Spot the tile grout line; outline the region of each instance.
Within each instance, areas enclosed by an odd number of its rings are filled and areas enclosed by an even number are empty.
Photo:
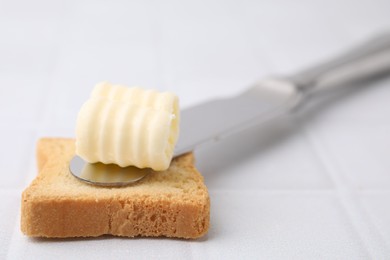
[[[306,126],[303,130],[304,134],[309,140],[318,157],[326,171],[329,175],[335,186],[341,205],[345,211],[348,218],[363,244],[371,259],[383,259],[390,254],[390,253],[385,240],[360,204],[356,197],[357,193],[353,186],[348,183],[342,175],[338,174],[343,171],[334,166],[335,163],[337,165],[336,160],[328,158],[322,154],[328,154],[325,147],[317,141],[312,131],[310,131]]]
[[[314,193],[318,195],[331,195],[335,193],[335,190],[327,189],[316,190],[316,189],[286,189],[265,189],[261,190],[257,189],[235,190],[229,189],[209,189],[210,194],[211,193],[252,193],[273,194],[292,194],[303,195],[310,194]]]
[[[21,216],[21,211],[19,211],[16,218],[20,221],[14,221],[16,222],[13,230],[12,233],[8,248],[8,250],[6,253],[6,259],[10,259],[11,258],[10,255],[11,254],[15,252],[18,252],[18,250],[12,250],[13,247],[18,243],[17,240],[16,234],[20,234],[18,233],[21,232],[20,222]],[[25,236],[24,238],[26,238]]]

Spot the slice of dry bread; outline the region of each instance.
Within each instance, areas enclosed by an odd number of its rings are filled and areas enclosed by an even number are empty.
[[[71,175],[68,169],[69,162],[75,153],[75,143],[73,139],[46,138],[39,140],[37,147],[37,156],[39,175],[23,193],[22,198],[21,229],[26,235],[36,237],[93,237],[107,234],[132,237],[137,236],[160,236],[184,238],[198,238],[205,234],[209,227],[210,203],[207,189],[203,182],[203,178],[193,165],[194,156],[190,153],[173,160],[168,170],[161,172],[153,172],[138,182],[126,187],[100,187],[89,185],[78,180]]]

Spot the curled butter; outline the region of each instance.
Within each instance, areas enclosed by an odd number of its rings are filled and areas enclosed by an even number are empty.
[[[141,168],[151,168],[157,171],[166,170],[169,166],[173,156],[174,149],[179,133],[179,107],[177,95],[167,92],[163,93],[151,90],[145,90],[136,87],[129,88],[104,82],[97,85],[94,89],[89,100],[82,106],[78,115],[76,127],[76,154],[89,163],[101,162],[107,164],[113,163],[123,167],[132,165]]]

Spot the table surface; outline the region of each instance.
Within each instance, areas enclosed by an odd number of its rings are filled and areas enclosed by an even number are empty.
[[[20,194],[36,175],[35,144],[39,137],[74,137],[75,119],[80,106],[87,98],[95,83],[103,80],[176,92],[180,96],[182,109],[212,98],[233,95],[243,90],[253,82],[268,75],[292,73],[340,52],[376,33],[390,28],[390,2],[378,0],[344,1],[331,0],[317,1],[61,1],[0,1],[0,149],[3,180],[0,184],[1,209],[0,234],[0,259],[77,259],[116,259],[120,258],[149,259],[370,259],[390,259],[390,77],[349,88],[315,96],[296,113],[265,126],[251,129],[196,151],[197,166],[204,176],[211,196],[211,227],[208,235],[197,241],[140,238],[132,239],[109,237],[88,239],[45,240],[27,238],[20,231]]]

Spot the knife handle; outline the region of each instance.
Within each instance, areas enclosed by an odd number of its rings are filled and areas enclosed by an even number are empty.
[[[289,78],[291,80],[295,83],[298,89],[304,92],[311,92],[326,89],[372,78],[376,76],[388,74],[390,71],[390,33],[385,33],[376,37],[331,60],[309,69],[303,71]]]

